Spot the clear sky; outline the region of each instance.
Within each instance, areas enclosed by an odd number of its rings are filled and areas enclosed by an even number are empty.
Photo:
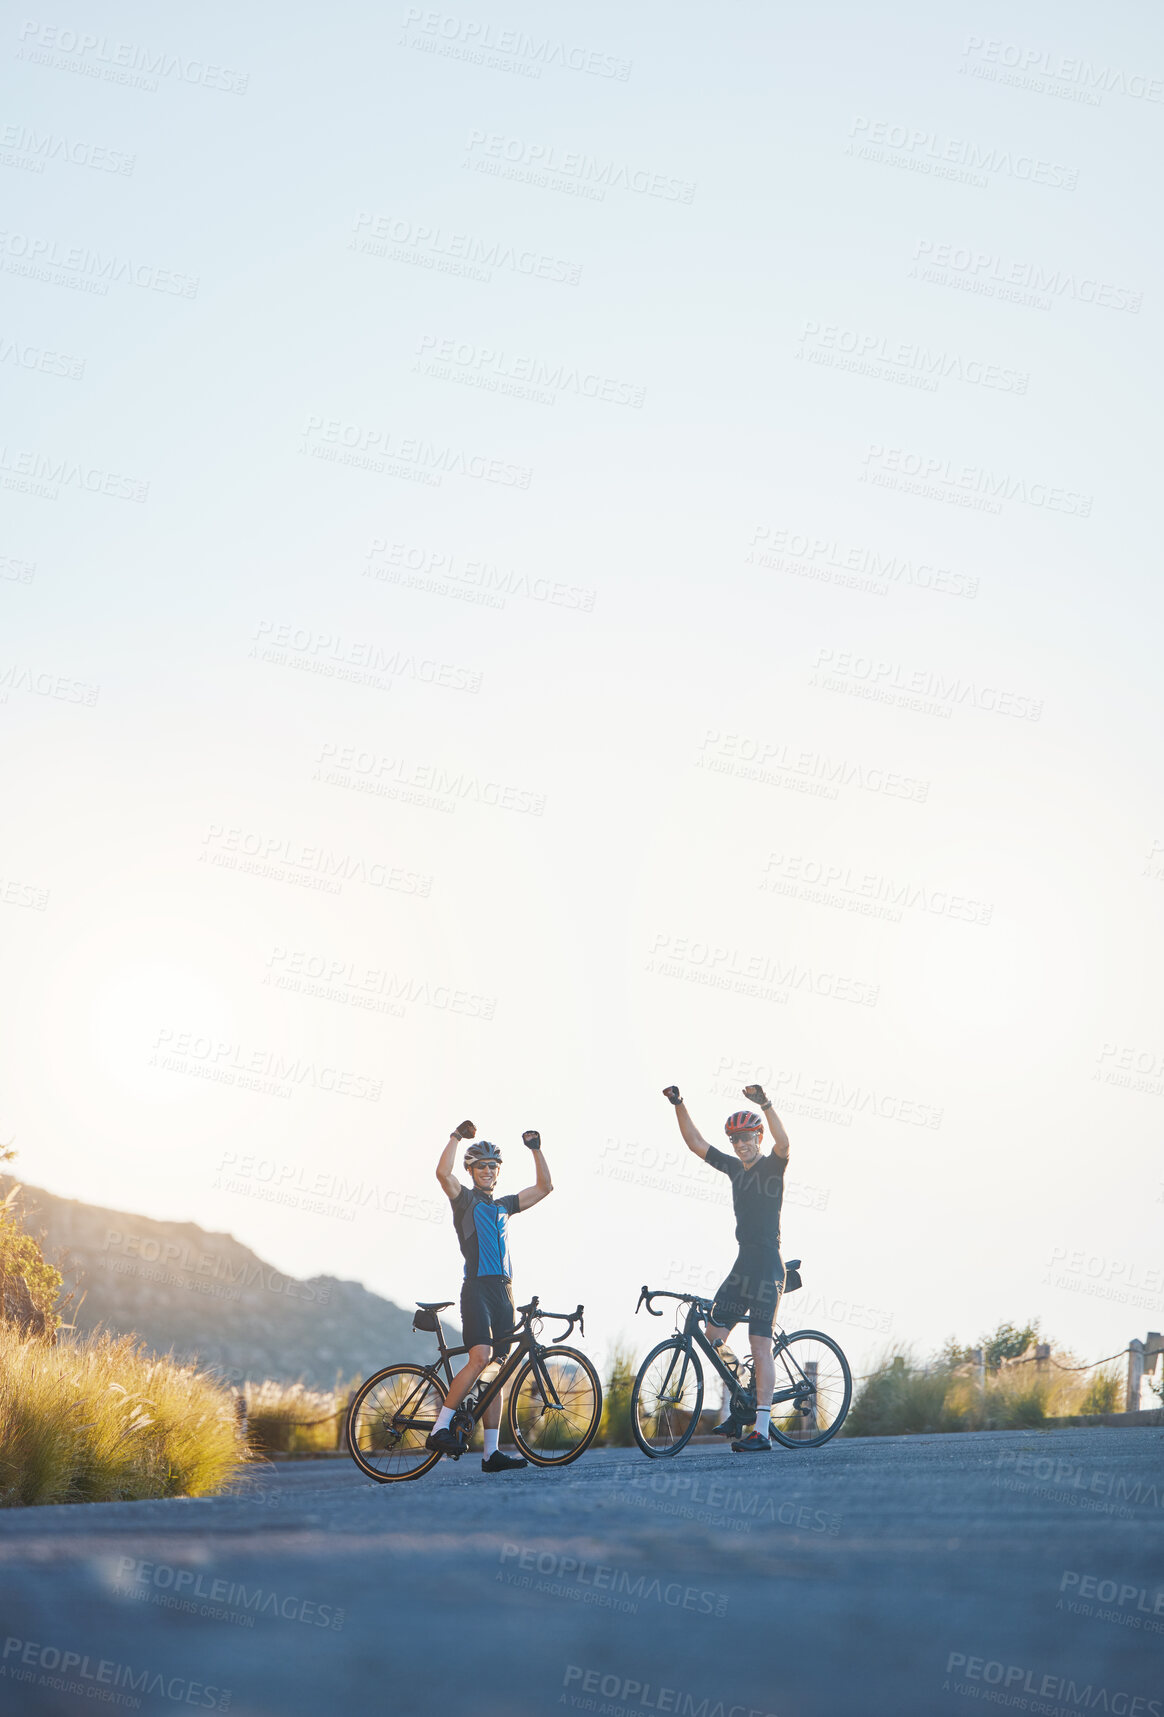
[[[2,622],[0,708],[4,778],[0,1137],[16,1139],[22,1176],[62,1194],[232,1232],[289,1273],[352,1276],[396,1300],[455,1296],[461,1265],[432,1168],[463,1115],[505,1149],[504,1191],[532,1180],[519,1131],[540,1127],[558,1190],[512,1230],[518,1296],[587,1307],[590,1345],[649,1332],[632,1314],[639,1285],[714,1286],[733,1255],[726,1184],[684,1155],[661,1086],[676,1080],[713,1140],[750,1077],[766,1079],[794,1143],[784,1235],[807,1283],[785,1318],[830,1329],[862,1364],[891,1339],[928,1345],[1029,1316],[1090,1360],[1161,1324],[1164,822],[1160,794],[1158,407],[1161,313],[1158,201],[1164,44],[1154,8],[721,5],[507,4],[497,9],[87,6],[5,26]]]

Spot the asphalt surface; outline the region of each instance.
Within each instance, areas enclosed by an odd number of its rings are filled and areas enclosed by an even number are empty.
[[[231,1498],[12,1510],[0,1517],[0,1712],[227,1709],[247,1717],[322,1717],[349,1712],[527,1717],[582,1711],[688,1717],[939,1717],[993,1706],[1046,1713],[1164,1714],[1164,1430],[1136,1428],[837,1441],[822,1449],[746,1457],[715,1446],[654,1463],[630,1451],[595,1451],[569,1468],[486,1477],[476,1456],[444,1462],[418,1482],[377,1487],[345,1460],[264,1466]]]

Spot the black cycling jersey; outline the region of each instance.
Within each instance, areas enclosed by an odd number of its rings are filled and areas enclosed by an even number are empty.
[[[759,1247],[778,1253],[780,1242],[780,1216],[787,1159],[776,1155],[774,1151],[760,1156],[751,1167],[746,1168],[737,1157],[711,1146],[704,1159],[708,1164],[730,1177],[736,1221],[736,1237],[740,1247]]]
[[[507,1218],[520,1210],[519,1194],[506,1195],[497,1199],[476,1187],[463,1185],[451,1203],[456,1231],[465,1260],[465,1279],[497,1275],[509,1280],[512,1274],[507,1235]]]

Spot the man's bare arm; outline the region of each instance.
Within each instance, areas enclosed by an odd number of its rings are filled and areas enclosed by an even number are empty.
[[[532,1152],[535,1166],[535,1184],[522,1190],[518,1195],[519,1209],[523,1212],[541,1201],[553,1191],[553,1183],[540,1142],[540,1135],[536,1132],[528,1131],[522,1135],[523,1141]]]
[[[773,1154],[787,1161],[790,1154],[790,1141],[782,1123],[760,1085],[752,1085],[744,1088],[744,1094],[749,1100],[757,1103],[766,1117],[768,1128],[774,1141]]]
[[[475,1125],[466,1120],[451,1134],[438,1162],[436,1176],[442,1188],[450,1200],[455,1200],[462,1189],[462,1185],[453,1171],[457,1151],[464,1141],[475,1136]]]
[[[701,1159],[705,1159],[710,1148],[709,1143],[702,1137],[691,1118],[676,1086],[665,1088],[664,1093],[675,1108],[677,1121],[683,1138],[688,1148]]]

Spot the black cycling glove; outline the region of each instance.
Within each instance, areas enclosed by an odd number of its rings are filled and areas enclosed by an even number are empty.
[[[761,1109],[769,1107],[770,1103],[762,1087],[758,1083],[743,1088],[743,1094],[750,1100],[758,1104]]]
[[[673,1105],[678,1106],[682,1101],[678,1086],[672,1085],[665,1088],[663,1093]]]
[[[476,1129],[475,1124],[468,1120],[461,1122],[454,1130],[455,1135],[464,1140],[474,1138],[476,1134]]]
[[[541,1145],[540,1134],[536,1131],[523,1131],[522,1138],[522,1142],[532,1151],[537,1151],[541,1149]]]

